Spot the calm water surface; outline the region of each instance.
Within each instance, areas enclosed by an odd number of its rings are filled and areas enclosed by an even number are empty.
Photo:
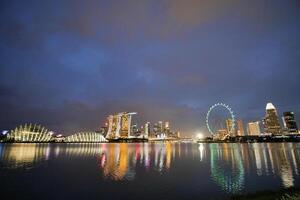
[[[252,144],[205,144],[183,143],[160,143],[114,144],[0,144],[0,180],[1,196],[9,196],[13,199],[138,199],[200,199],[223,198],[235,194],[265,190],[276,190],[281,188],[300,187],[299,171],[300,163],[300,144],[294,143]]]

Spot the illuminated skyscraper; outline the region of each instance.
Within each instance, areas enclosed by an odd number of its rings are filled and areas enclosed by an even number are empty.
[[[164,122],[160,121],[158,123],[158,132],[163,132],[163,123]]]
[[[242,120],[237,120],[237,135],[240,136],[244,136],[245,135],[244,130],[244,128]]]
[[[248,135],[255,136],[257,136],[261,134],[260,126],[260,122],[258,121],[256,122],[252,122],[248,123]]]
[[[263,121],[264,121],[264,125],[265,131],[266,133],[279,134],[280,134],[281,130],[280,123],[279,124],[279,119],[276,108],[274,106],[272,103],[268,103],[266,107],[266,115]]]
[[[138,135],[140,132],[138,128],[138,125],[137,124],[133,124],[131,127],[131,136],[135,136],[134,137],[138,136]]]
[[[132,115],[138,114],[136,113],[132,113],[124,112],[114,115],[112,115],[108,116],[108,131],[106,137],[106,138],[111,139],[125,138],[129,138],[131,134],[131,125]]]
[[[235,125],[233,123],[235,122],[231,119],[227,119],[226,122],[227,133],[231,136],[236,136],[236,132],[235,127],[232,131],[232,127]]]
[[[167,133],[171,132],[170,131],[170,123],[169,122],[165,122],[164,132]]]
[[[151,128],[150,130],[150,122],[147,122],[145,125],[144,129],[145,137],[148,138],[149,137],[151,133],[150,132]]]
[[[298,133],[298,128],[295,120],[295,116],[293,112],[284,112],[283,114],[283,118],[284,126],[288,131],[290,133]]]
[[[158,133],[159,131],[159,127],[157,123],[155,123],[153,127],[153,130],[154,134]]]

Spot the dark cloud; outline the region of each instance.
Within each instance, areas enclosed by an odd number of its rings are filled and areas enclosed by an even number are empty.
[[[203,128],[205,113],[209,106],[220,100],[230,104],[238,116],[246,121],[261,119],[264,114],[265,104],[271,100],[280,111],[293,110],[300,115],[300,96],[297,92],[299,84],[300,42],[300,5],[298,1],[269,0],[241,1],[232,0],[228,1],[215,0],[209,1],[192,0],[136,1],[132,0],[120,1],[69,1],[64,1],[2,1],[0,8],[0,35],[2,39],[0,46],[0,81],[1,115],[0,128],[5,129],[12,128],[20,123],[29,122],[40,122],[52,129],[68,133],[78,130],[97,129],[108,114],[123,111],[136,111],[140,114],[135,120],[141,124],[147,121],[169,120],[175,128],[189,134]]]

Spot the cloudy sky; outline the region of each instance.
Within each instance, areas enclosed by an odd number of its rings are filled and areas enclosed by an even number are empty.
[[[300,123],[300,95],[299,91],[300,63],[300,0],[149,0],[107,0],[103,1],[89,0],[52,0],[47,1],[1,0],[0,8],[0,129],[9,129],[26,122],[40,123],[53,130],[67,134],[80,130],[95,130],[104,124],[107,114],[124,111],[134,111],[139,112],[135,119],[140,125],[146,121],[154,122],[160,120],[170,121],[172,126],[187,135],[191,134],[199,130],[206,131],[204,120],[208,107],[217,102],[224,102],[231,106],[238,117],[246,122],[250,120],[260,120],[264,115],[266,102],[272,101],[280,113],[287,110],[294,110]]]

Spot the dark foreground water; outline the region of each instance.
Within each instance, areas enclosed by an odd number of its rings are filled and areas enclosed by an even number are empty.
[[[299,170],[300,166],[300,144],[294,143],[252,144],[203,144],[181,143],[161,143],[113,144],[0,144],[0,191],[1,199],[43,199],[137,199],[141,200],[148,199],[194,199],[207,199],[216,198],[220,199],[231,195],[266,190],[274,190],[296,186],[300,186]]]

